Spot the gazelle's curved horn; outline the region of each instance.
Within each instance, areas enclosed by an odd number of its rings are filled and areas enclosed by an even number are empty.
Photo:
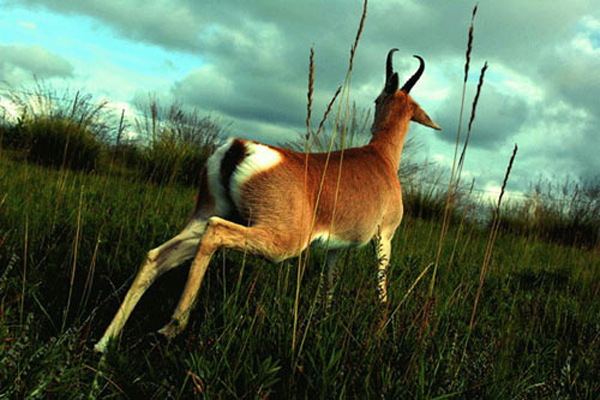
[[[403,86],[401,90],[405,92],[405,93],[409,93],[410,91],[419,79],[423,73],[425,66],[424,61],[420,56],[416,55],[413,56],[418,59],[420,61],[420,65],[418,69],[413,75],[411,78],[409,78]]]
[[[392,48],[388,53],[386,61],[386,87],[393,73],[392,56],[394,52],[398,51],[398,49],[396,48]]]

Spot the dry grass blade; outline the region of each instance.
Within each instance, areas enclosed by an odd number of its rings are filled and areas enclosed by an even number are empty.
[[[314,48],[311,47],[309,59],[309,70],[307,96],[307,117],[306,119],[307,131],[305,139],[305,163],[304,176],[303,191],[306,193],[308,185],[308,171],[310,142],[311,122],[312,108],[312,100],[314,85]],[[297,287],[294,304],[294,323],[293,330],[292,347],[295,348],[297,329],[298,313],[299,295],[300,283],[303,273],[303,265],[305,265],[309,254],[309,248],[307,248],[303,264],[302,252],[301,251],[298,258],[297,279]],[[303,202],[302,216],[304,216],[304,211],[305,203]],[[300,243],[300,248],[303,248],[302,243]],[[301,224],[303,225],[304,221],[302,219]],[[299,242],[303,241],[300,237]]]
[[[314,48],[310,48],[309,67],[308,87],[307,96],[307,119],[306,117],[307,132],[306,137],[307,151],[308,153],[308,148],[310,137],[310,131],[312,111],[313,94],[314,84]]]
[[[95,246],[92,255],[92,259],[88,271],[83,290],[79,307],[79,312],[85,309],[92,291],[92,286],[94,281],[95,267],[96,269],[98,251],[99,247],[102,242],[101,238],[102,230],[103,226],[101,226],[98,233]]]
[[[368,1],[365,0],[363,6],[363,10],[354,43],[352,47],[346,79],[344,87],[345,91],[345,101],[344,122],[342,126],[341,142],[340,155],[337,180],[330,224],[330,231],[333,230],[341,182],[341,178],[343,165],[349,114],[350,96],[350,91],[354,58],[355,54],[364,26],[367,11]],[[341,112],[341,108],[344,101],[343,98],[339,105],[335,126],[338,126],[342,115]],[[333,142],[335,138],[335,130],[331,140],[328,152],[331,153]],[[329,238],[328,240],[327,247],[327,252],[329,247]],[[325,172],[322,177],[325,178]]]
[[[205,385],[201,378],[190,370],[187,370],[186,373],[191,378],[194,388],[196,394],[204,394],[205,392]]]
[[[364,26],[366,16],[368,1],[364,0],[363,10],[353,45],[351,51],[348,69],[342,91],[342,99],[346,93],[346,99],[349,99],[350,88],[354,57]],[[302,263],[299,264],[296,291],[296,296],[294,302],[294,315],[292,339],[292,352],[296,352],[298,321],[298,313],[299,295],[303,274],[306,267],[309,251],[307,246],[306,254]],[[331,138],[320,182],[315,201],[311,224],[310,224],[308,237],[311,237],[315,226],[318,208],[323,189],[336,132],[335,128]],[[341,170],[342,166],[344,149],[342,144],[341,154],[339,162],[338,181],[333,206],[334,213],[331,218],[331,226],[335,218],[335,211],[339,189],[339,176],[341,176]],[[335,127],[339,124],[342,102],[340,102],[336,119]],[[299,353],[296,355],[293,369],[295,370],[295,366],[298,360]],[[346,109],[346,119],[348,115],[348,103]],[[326,246],[326,253],[328,250],[329,242]],[[338,96],[336,92],[334,99]]]
[[[458,174],[457,182],[460,182],[461,175],[465,157],[469,142],[472,130],[472,126],[476,116],[476,111],[484,81],[486,70],[487,72],[488,65],[487,61],[486,61],[481,71],[475,97],[474,98],[472,106],[471,115],[469,121],[466,139],[465,140],[458,164]]]
[[[121,115],[118,129],[117,142],[117,146],[119,145],[122,134],[124,130],[125,124],[124,126],[125,109],[123,109],[121,113]]]
[[[479,301],[481,297],[483,284],[490,264],[494,245],[498,233],[500,217],[499,217],[501,202],[504,195],[506,186],[518,149],[517,143],[515,144],[512,155],[509,162],[501,190],[498,200],[497,207],[494,213],[492,224],[481,269],[480,280],[474,303],[474,305],[469,325],[471,330],[473,329],[475,317]]]
[[[341,92],[342,88],[341,84],[337,89],[333,96],[328,104],[323,116],[316,131],[313,136],[313,140],[319,149],[321,145],[320,143],[320,139],[318,137],[319,133],[321,132],[334,103]]]
[[[483,85],[486,69],[487,71],[488,65],[487,61],[483,65],[480,75],[475,97],[473,102],[472,111],[468,126],[468,133],[470,133],[472,128],[472,125],[476,115],[476,110],[481,91]],[[468,135],[467,137],[466,141],[467,139],[468,141]]]
[[[509,176],[512,169],[513,164],[518,150],[518,147],[516,143],[515,143],[513,151],[504,179],[499,197],[497,205],[497,212],[499,212],[501,204],[502,199],[504,195]]]
[[[396,306],[385,322],[381,327],[378,332],[379,336],[385,328],[391,321],[394,316],[401,307],[402,305],[410,295],[413,291],[416,286],[420,281],[426,274],[433,265],[433,263],[431,263],[422,271],[409,288],[404,296],[400,302]]]
[[[473,9],[469,31],[468,36],[468,40],[466,54],[466,60],[464,74],[464,82],[466,83],[468,76],[469,69],[470,63],[470,55],[472,51],[473,40],[474,34],[473,36],[474,25],[473,23],[477,13],[478,5],[476,4]]]
[[[80,190],[79,203],[77,215],[77,222],[75,235],[73,245],[73,253],[71,275],[69,283],[69,290],[67,299],[67,303],[64,311],[62,324],[61,331],[65,329],[71,303],[76,271],[81,232],[82,220],[83,196],[85,187],[86,186],[82,185]]]
[[[25,289],[27,277],[26,273],[27,273],[28,246],[29,242],[28,237],[29,239],[29,217],[26,213],[25,224],[24,249],[23,254],[22,284],[21,291],[21,299],[19,313],[19,318],[20,324],[23,324],[23,318],[25,298]]]
[[[125,397],[128,397],[121,387],[118,385],[111,379],[103,373],[100,366],[104,367],[105,360],[105,356],[102,356],[99,364],[100,364],[98,369],[91,367],[90,365],[84,364],[83,367],[92,371],[95,375],[94,383],[93,388],[96,389],[99,387],[98,382],[98,377],[100,377],[107,381],[110,384]],[[90,397],[94,397],[91,392]]]
[[[363,6],[363,11],[362,13],[360,22],[357,31],[356,35],[355,40],[351,49],[350,57],[349,72],[352,71],[354,56],[364,27],[364,23],[366,19],[367,10],[368,2],[369,1],[365,0]]]
[[[469,202],[464,208],[461,214],[461,218],[459,224],[459,225],[455,239],[453,248],[448,263],[448,268],[452,267],[455,258],[456,252],[467,217],[471,207],[472,203]],[[468,193],[468,198],[472,198],[474,189],[475,179],[473,179]]]
[[[466,54],[465,71],[465,76],[463,82],[461,101],[456,141],[448,190],[448,193],[444,210],[444,214],[442,226],[435,262],[429,290],[429,296],[432,297],[438,268],[445,239],[449,227],[450,217],[450,211],[453,199],[453,194],[455,182],[454,181],[456,171],[458,151],[462,128],[462,120],[463,116],[467,81],[470,62],[470,55],[472,50],[474,21],[477,11],[478,6],[476,5],[473,10],[470,24]]]

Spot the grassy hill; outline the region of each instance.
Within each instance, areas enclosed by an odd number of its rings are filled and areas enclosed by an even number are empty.
[[[165,398],[201,395],[208,397],[321,397],[439,398],[476,396],[486,398],[593,398],[600,395],[600,252],[541,241],[534,235],[515,235],[500,230],[472,327],[470,323],[489,231],[474,224],[453,223],[445,240],[433,295],[429,295],[432,267],[438,246],[442,221],[418,218],[409,210],[394,240],[389,275],[389,306],[383,308],[376,299],[376,261],[372,247],[349,250],[343,256],[332,310],[325,314],[322,299],[323,252],[313,251],[300,287],[299,342],[292,345],[293,305],[296,288],[297,258],[277,264],[235,252],[220,251],[211,264],[188,328],[174,341],[166,345],[153,333],[167,322],[186,280],[187,264],[160,278],[139,303],[119,342],[103,359],[91,350],[112,318],[147,251],[179,232],[192,208],[195,191],[191,186],[152,183],[123,167],[101,173],[48,168],[19,161],[3,152],[0,156],[0,397],[68,397],[97,396]]]

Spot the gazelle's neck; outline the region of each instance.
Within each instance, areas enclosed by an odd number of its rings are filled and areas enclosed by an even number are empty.
[[[373,136],[369,144],[377,148],[382,155],[386,156],[395,168],[397,170],[399,167],[403,148],[409,125],[409,116],[397,116],[379,124],[374,124],[373,129]]]

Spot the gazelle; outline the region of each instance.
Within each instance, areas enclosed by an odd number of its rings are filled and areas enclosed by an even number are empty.
[[[398,74],[393,71],[392,56],[397,49],[393,49],[387,54],[385,87],[377,98],[371,140],[368,145],[330,154],[327,165],[327,153],[310,153],[305,183],[305,154],[237,138],[229,140],[210,157],[202,173],[198,199],[192,216],[184,230],[172,239],[150,251],[118,311],[101,339],[95,346],[96,351],[104,351],[109,340],[118,335],[139,299],[158,276],[193,257],[185,288],[170,322],[158,332],[171,339],[184,329],[211,257],[218,248],[230,248],[261,255],[275,261],[280,261],[297,255],[313,242],[327,243],[330,250],[327,262],[329,287],[334,281],[337,249],[349,246],[364,245],[378,236],[378,288],[381,301],[387,301],[385,273],[391,254],[391,241],[403,215],[402,193],[397,171],[410,120],[435,129],[440,129],[408,93],[424,72],[424,61],[417,55],[420,65],[413,76],[399,89]],[[338,195],[336,200],[340,162],[342,166]],[[322,180],[322,192],[316,203]]]

